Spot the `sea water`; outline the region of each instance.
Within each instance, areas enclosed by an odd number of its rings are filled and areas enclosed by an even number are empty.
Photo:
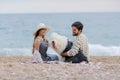
[[[120,13],[42,13],[38,14],[0,14],[0,55],[11,56],[17,55],[24,56],[30,56],[33,54],[31,53],[33,38],[33,32],[35,31],[36,27],[39,23],[43,23],[49,26],[50,26],[51,30],[47,33],[46,37],[49,39],[50,39],[50,35],[52,32],[56,32],[69,38],[69,40],[73,41],[75,38],[76,37],[72,36],[71,25],[73,22],[78,21],[82,22],[84,26],[83,33],[88,37],[89,43],[89,55],[96,56],[120,56],[120,33],[119,35],[120,29]]]

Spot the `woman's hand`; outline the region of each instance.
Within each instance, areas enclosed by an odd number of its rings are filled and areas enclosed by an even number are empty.
[[[44,41],[48,43],[49,42],[48,39],[44,38]]]

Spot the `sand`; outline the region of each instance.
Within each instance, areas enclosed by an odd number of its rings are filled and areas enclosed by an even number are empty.
[[[91,56],[90,59],[90,63],[88,64],[83,63],[77,64],[65,63],[61,63],[61,62],[58,64],[53,63],[49,64],[38,64],[40,63],[35,64],[31,63],[32,59],[32,57],[27,56],[15,56],[9,57],[1,56],[0,59],[0,80],[120,80],[120,57],[118,56],[106,57],[108,56],[101,57]]]

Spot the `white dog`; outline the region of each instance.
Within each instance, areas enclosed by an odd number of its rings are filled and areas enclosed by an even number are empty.
[[[51,39],[49,43],[52,48],[59,54],[59,57],[60,61],[65,61],[65,57],[63,57],[60,55],[63,51],[64,53],[64,51],[66,48],[68,44],[68,38],[64,36],[59,35],[59,34],[54,32],[54,33],[51,34]],[[72,45],[71,44],[71,46],[72,46]],[[70,46],[70,48],[71,48],[71,47]]]

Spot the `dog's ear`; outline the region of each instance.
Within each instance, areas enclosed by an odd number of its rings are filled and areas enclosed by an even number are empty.
[[[58,49],[57,48],[55,44],[55,41],[52,41],[52,46],[54,49]]]
[[[55,43],[56,42],[52,41],[52,45],[55,45]]]

